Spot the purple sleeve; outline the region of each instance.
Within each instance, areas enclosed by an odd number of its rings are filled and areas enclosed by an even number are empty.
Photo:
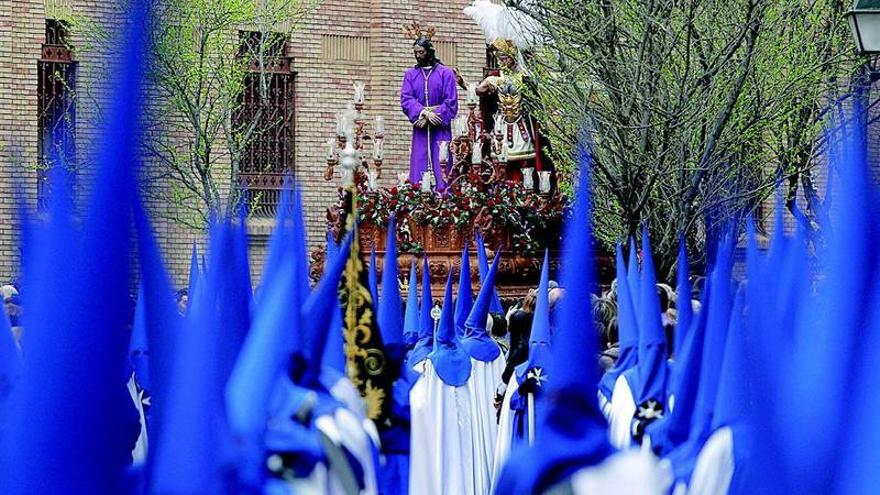
[[[415,123],[418,119],[423,109],[423,105],[419,102],[409,76],[409,71],[404,76],[400,94],[400,102],[403,113],[407,116],[411,123]]]
[[[447,126],[451,124],[451,122],[456,116],[458,112],[458,96],[456,79],[454,73],[450,68],[443,71],[443,78],[441,82],[444,96],[444,101],[437,107],[437,113],[442,121],[442,125]]]

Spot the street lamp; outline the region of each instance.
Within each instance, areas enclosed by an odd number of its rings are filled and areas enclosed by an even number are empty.
[[[859,53],[868,54],[876,54],[880,53],[880,0],[855,0],[852,7],[846,14],[850,29],[858,51]]]

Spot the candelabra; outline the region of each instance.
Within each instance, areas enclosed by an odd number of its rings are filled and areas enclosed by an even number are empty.
[[[326,170],[324,177],[328,182],[333,179],[334,169],[337,165],[341,165],[343,186],[347,187],[354,183],[357,173],[364,173],[370,190],[375,190],[378,186],[377,182],[381,175],[381,170],[384,159],[384,141],[385,135],[384,120],[382,116],[376,116],[372,135],[366,131],[365,100],[365,85],[361,82],[354,82],[354,96],[343,111],[336,113],[336,137],[327,140]],[[372,147],[371,156],[366,150]]]
[[[445,169],[449,160],[451,160],[450,175],[448,182],[452,182],[458,177],[464,176],[474,167],[482,174],[485,165],[483,153],[483,147],[486,137],[484,133],[484,123],[478,107],[479,99],[476,93],[476,84],[468,84],[467,89],[467,95],[466,104],[468,108],[468,112],[455,118],[452,123],[452,139],[446,150],[446,143],[441,143],[440,154],[440,160]]]

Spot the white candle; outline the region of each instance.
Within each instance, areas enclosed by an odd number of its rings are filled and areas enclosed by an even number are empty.
[[[476,105],[478,102],[478,98],[476,92],[477,85],[474,83],[470,83],[467,87],[467,104],[472,105]]]
[[[336,147],[336,138],[329,138],[327,141],[327,160],[329,161],[335,159]]]
[[[376,139],[373,143],[373,159],[376,161],[381,161],[383,158],[383,139]]]
[[[368,179],[368,187],[370,191],[376,191],[377,187],[378,172],[373,169],[369,169],[367,173]]]
[[[551,184],[550,180],[551,178],[551,171],[538,171],[539,179],[539,189],[542,194],[546,194],[550,192]]]
[[[354,103],[359,104],[363,104],[365,101],[365,83],[357,81],[354,84],[354,95],[353,99]]]
[[[478,164],[482,163],[483,158],[482,157],[482,144],[480,140],[476,140],[473,145],[472,160],[471,164]]]
[[[439,141],[438,145],[439,147],[439,161],[442,163],[447,163],[449,155],[448,141]]]
[[[383,135],[385,131],[384,124],[384,118],[381,116],[376,116],[375,121],[375,133],[378,135]]]
[[[454,134],[455,137],[459,137],[464,136],[468,134],[468,125],[466,117],[462,116],[458,116],[453,122]]]
[[[533,177],[534,167],[522,167],[523,181],[523,187],[530,191],[534,189],[534,181]]]
[[[336,112],[336,135],[344,135],[344,116],[343,112],[339,111],[340,112]]]
[[[429,193],[432,191],[432,187],[433,173],[430,171],[426,171],[422,173],[421,192],[425,193]]]

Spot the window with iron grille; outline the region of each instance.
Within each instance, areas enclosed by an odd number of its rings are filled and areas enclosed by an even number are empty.
[[[239,135],[244,136],[241,151],[239,180],[252,215],[262,217],[274,217],[286,177],[295,175],[295,78],[287,37],[278,33],[242,32],[240,36],[241,44],[241,55],[247,63],[248,70],[239,99],[239,106],[234,117],[234,124]]]
[[[66,180],[72,183],[75,179],[75,163],[76,155],[75,138],[76,104],[74,91],[76,79],[76,63],[72,58],[72,51],[68,42],[69,27],[66,22],[53,19],[46,19],[45,39],[38,64],[38,79],[37,83],[38,105],[38,157],[37,190],[38,204],[44,205],[49,195],[48,191],[50,170],[55,169],[58,173],[53,175],[59,180]]]

